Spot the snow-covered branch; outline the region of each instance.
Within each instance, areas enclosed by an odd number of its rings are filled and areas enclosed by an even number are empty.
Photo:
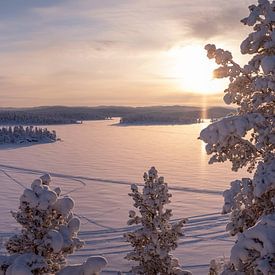
[[[227,226],[227,230],[233,235],[237,235],[236,244],[232,247],[230,262],[224,264],[224,270],[222,274],[275,274],[274,258],[275,246],[274,240],[275,184],[275,70],[275,1],[259,0],[257,5],[249,5],[250,15],[241,21],[244,25],[253,26],[253,32],[241,43],[241,53],[246,54],[253,54],[252,58],[243,68],[234,61],[230,52],[219,49],[214,45],[206,45],[207,54],[209,58],[213,58],[220,67],[214,71],[214,76],[220,78],[229,77],[230,83],[225,92],[224,101],[228,104],[238,104],[237,114],[222,119],[210,125],[200,133],[200,137],[206,144],[206,152],[211,156],[209,163],[228,161],[229,160],[234,171],[246,166],[249,172],[254,173],[253,177],[233,181],[230,188],[224,192],[224,202],[223,213],[230,213],[230,221]],[[215,270],[221,270],[218,263],[213,260],[210,274],[219,274]]]

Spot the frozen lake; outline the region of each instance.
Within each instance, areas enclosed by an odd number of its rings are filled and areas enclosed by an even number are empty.
[[[108,259],[109,263],[105,273],[109,274],[119,270],[124,271],[129,270],[130,264],[123,259],[130,247],[123,241],[123,234],[131,229],[126,225],[128,217],[128,210],[132,208],[132,202],[128,196],[131,183],[142,183],[144,171],[148,170],[151,166],[155,166],[168,183],[173,195],[170,206],[173,210],[174,218],[189,217],[189,222],[186,228],[186,236],[180,240],[178,249],[174,253],[179,259],[181,264],[191,270],[195,274],[207,274],[207,266],[213,257],[228,255],[233,240],[228,238],[225,229],[227,217],[219,215],[223,204],[222,192],[233,180],[246,174],[230,172],[230,164],[224,164],[208,165],[208,159],[201,141],[197,139],[200,131],[206,124],[170,126],[111,126],[117,121],[93,121],[82,124],[70,125],[48,126],[50,130],[54,129],[63,141],[49,144],[44,144],[18,148],[0,147],[0,179],[1,183],[0,202],[0,236],[3,240],[19,229],[19,225],[15,223],[10,214],[10,210],[16,210],[18,206],[18,199],[23,190],[21,184],[27,187],[37,177],[44,171],[53,175],[54,184],[60,186],[65,193],[69,192],[76,202],[76,213],[83,217],[80,237],[86,241],[86,246],[69,259],[74,263],[84,261],[89,255],[103,255]]]

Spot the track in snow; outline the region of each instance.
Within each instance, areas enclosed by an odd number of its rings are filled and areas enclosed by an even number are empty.
[[[131,251],[131,247],[124,241],[123,235],[138,228],[138,226],[127,226],[125,227],[87,231],[83,231],[79,233],[80,238],[85,241],[85,247],[74,254],[71,258],[74,262],[78,262],[90,256],[102,255],[108,258],[116,257],[123,258],[127,253]],[[198,247],[205,242],[214,241],[215,243],[226,242],[231,246],[234,241],[225,231],[225,226],[227,222],[228,216],[217,213],[208,214],[189,217],[184,231],[185,235],[179,240],[177,249],[181,249],[187,253],[188,247],[193,246]],[[183,267],[192,270],[196,270],[199,268],[207,269],[209,262],[201,263],[202,262],[191,265],[186,265]],[[108,273],[116,272],[107,269]],[[176,220],[172,220],[174,223]]]
[[[83,181],[90,181],[103,183],[110,184],[115,184],[126,185],[130,186],[133,182],[124,181],[120,180],[108,179],[101,178],[89,177],[78,175],[74,175],[62,174],[53,172],[31,169],[18,167],[0,164],[0,167],[2,171],[15,171],[23,173],[33,174],[37,175],[41,175],[45,173],[49,173],[52,177],[67,179],[80,182],[84,187],[87,184]],[[209,189],[204,189],[189,187],[181,187],[169,185],[169,190],[196,193],[206,194],[217,195],[222,195],[222,191],[213,190]],[[139,183],[134,183],[139,186],[143,186],[143,185]],[[73,190],[69,192],[73,192],[75,190]]]

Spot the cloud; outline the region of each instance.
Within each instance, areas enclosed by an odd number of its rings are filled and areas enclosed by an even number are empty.
[[[97,1],[76,1],[69,0],[57,2],[46,1],[44,5],[30,5],[31,1],[27,2],[19,19],[10,14],[10,20],[5,21],[6,28],[0,29],[2,49],[10,47],[11,51],[19,48],[23,50],[29,48],[34,50],[64,43],[73,44],[89,43],[93,49],[99,51],[116,48],[121,51],[142,52],[162,51],[168,49],[180,41],[187,43],[191,39],[200,39],[204,40],[216,36],[224,37],[235,36],[233,31],[242,25],[238,22],[247,12],[245,5],[236,0],[231,0],[228,4],[223,0],[216,0],[208,1],[174,0],[166,1],[162,0],[140,1],[111,0]]]
[[[119,45],[120,43],[119,41],[113,40],[108,40],[101,39],[97,40],[91,41],[89,43],[94,50],[97,51],[105,51],[115,47]]]
[[[159,67],[165,66],[160,57],[164,52],[175,46],[195,43],[203,45],[205,40],[214,38],[221,41],[228,41],[232,39],[239,39],[241,25],[238,21],[247,14],[246,1],[234,0],[229,1],[219,0],[149,0],[130,1],[126,0],[93,0],[81,1],[69,0],[51,1],[15,0],[5,2],[1,7],[1,12],[6,14],[0,20],[0,57],[1,61],[0,74],[0,86],[5,88],[5,96],[9,92],[19,97],[26,96],[34,98],[34,104],[41,100],[39,104],[43,106],[43,100],[52,101],[65,99],[69,102],[79,102],[90,96],[91,102],[108,101],[124,102],[147,101],[157,102],[169,100],[161,96],[170,92],[171,98],[186,100],[197,100],[194,96],[172,95],[176,87],[163,80],[151,76],[159,73]],[[142,93],[144,98],[140,99]]]
[[[196,20],[189,21],[187,24],[189,30],[188,35],[191,37],[195,37],[200,39],[207,40],[214,37],[224,37],[229,35],[233,36],[238,29],[238,36],[241,30],[245,30],[247,29],[240,24],[240,19],[244,17],[244,10],[239,7],[240,6],[235,6],[228,9],[218,8],[219,9],[214,9],[208,13],[200,13]]]

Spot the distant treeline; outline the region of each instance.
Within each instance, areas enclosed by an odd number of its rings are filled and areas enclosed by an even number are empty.
[[[128,114],[122,117],[119,124],[191,124],[201,122],[204,118],[209,119],[213,119],[223,117],[235,111],[232,109],[220,107],[214,107],[206,109],[207,110],[197,107],[173,106],[165,106],[163,107],[149,107],[141,108],[135,113]]]
[[[121,123],[156,123],[179,124],[194,123],[200,118],[204,117],[203,113],[206,114],[206,118],[218,118],[224,116],[233,111],[232,109],[217,107],[208,108],[205,113],[200,107],[176,106],[163,106],[141,107],[100,106],[98,107],[75,107],[53,106],[51,107],[19,108],[0,108],[0,125],[10,124],[37,125],[62,124],[72,124],[88,120],[103,120],[115,117],[121,117]]]
[[[101,120],[108,119],[112,117],[120,117],[125,114],[129,113],[131,108],[125,107],[75,107],[55,106],[50,107],[46,107],[24,108],[10,108],[0,109],[0,125],[7,124],[39,125],[62,124],[72,124],[87,120]]]

